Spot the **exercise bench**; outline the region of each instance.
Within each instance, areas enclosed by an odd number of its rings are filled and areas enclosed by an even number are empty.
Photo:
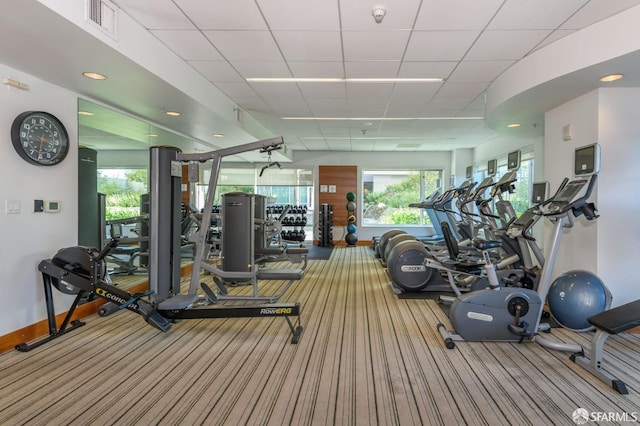
[[[600,313],[588,318],[588,322],[597,328],[587,356],[584,352],[571,355],[571,360],[593,374],[595,376],[621,394],[628,394],[627,388],[624,382],[612,375],[604,369],[602,365],[603,349],[605,342],[610,335],[618,334],[629,330],[640,325],[640,299]]]

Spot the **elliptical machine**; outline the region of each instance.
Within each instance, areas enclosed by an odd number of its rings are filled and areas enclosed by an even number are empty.
[[[579,352],[583,349],[574,345],[569,346],[547,341],[538,335],[538,331],[548,331],[548,324],[541,324],[544,302],[552,283],[551,279],[561,240],[563,229],[572,227],[577,216],[584,215],[587,220],[593,220],[598,217],[594,203],[587,202],[595,186],[597,174],[586,177],[580,177],[571,181],[565,180],[556,194],[542,206],[541,214],[555,222],[551,243],[537,291],[521,288],[501,287],[498,282],[494,267],[489,264],[485,267],[491,283],[490,288],[462,295],[453,302],[449,312],[449,318],[457,334],[450,333],[442,323],[438,324],[437,328],[445,340],[446,346],[451,349],[455,347],[455,341],[494,341],[517,342],[531,340],[551,349],[573,352]],[[495,246],[496,242],[476,241],[476,246],[482,250]]]

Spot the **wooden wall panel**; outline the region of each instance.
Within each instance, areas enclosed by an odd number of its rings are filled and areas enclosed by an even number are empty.
[[[358,179],[358,173],[357,166],[319,166],[319,204],[325,203],[333,205],[333,226],[347,226],[347,215],[346,204],[347,204],[346,193],[351,192],[358,193],[357,183]],[[336,192],[323,192],[320,190],[325,184],[328,189],[331,185],[336,187]],[[360,222],[357,220],[356,225]]]

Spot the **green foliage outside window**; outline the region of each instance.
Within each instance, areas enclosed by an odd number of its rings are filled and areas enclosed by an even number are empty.
[[[140,199],[141,195],[147,193],[147,169],[125,170],[98,170],[98,191],[106,195],[105,204],[105,220],[123,219],[138,216],[140,215]]]

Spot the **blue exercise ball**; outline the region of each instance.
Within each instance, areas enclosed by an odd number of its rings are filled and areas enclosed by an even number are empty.
[[[550,288],[548,296],[548,305],[551,314],[558,324],[565,328],[580,332],[590,330],[593,328],[586,319],[608,309],[611,302],[611,294],[600,278],[590,272],[582,270],[573,270],[565,273],[556,278]]]
[[[348,224],[347,228],[347,232],[350,233],[355,233],[356,231],[356,226],[353,224]]]

